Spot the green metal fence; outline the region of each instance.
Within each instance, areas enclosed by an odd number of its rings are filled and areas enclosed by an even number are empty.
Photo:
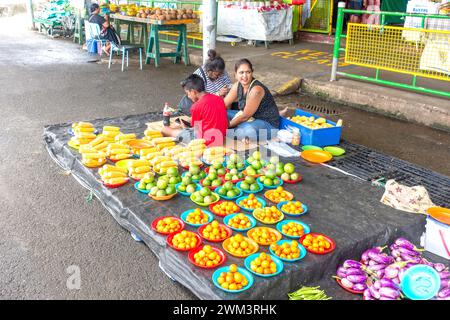
[[[444,97],[450,97],[450,92],[417,86],[417,77],[433,79],[450,83],[450,17],[441,15],[430,15],[384,12],[370,12],[359,10],[344,9],[345,3],[339,3],[333,58],[333,63],[331,75],[331,81],[335,81],[337,75],[354,79],[362,80],[403,89],[409,89],[419,92],[434,94]],[[347,34],[343,34],[344,13],[355,14],[375,14],[380,15],[380,25],[370,25],[358,23],[348,23],[347,28]],[[352,65],[368,68],[375,69],[375,77],[364,76],[347,72],[338,71],[338,61],[341,52],[345,54],[345,63]],[[417,19],[421,22],[419,28],[414,26],[410,27],[386,26],[385,21],[388,16],[406,17]],[[412,76],[412,83],[408,84],[381,79],[380,74],[381,70]],[[345,39],[345,47],[341,48],[341,39]]]

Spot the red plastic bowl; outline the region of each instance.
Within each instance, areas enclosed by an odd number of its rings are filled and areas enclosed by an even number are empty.
[[[174,233],[180,232],[180,231],[184,230],[185,226],[185,224],[180,218],[173,216],[162,216],[164,217],[159,217],[153,220],[153,221],[151,224],[152,229],[157,232],[161,234],[168,235]],[[181,229],[171,233],[170,232],[166,233],[158,231],[156,227],[158,222],[163,219],[169,217],[175,220],[176,220],[180,223]]]
[[[204,237],[202,233],[206,226],[210,224],[209,222],[208,224],[200,226],[198,230],[198,234],[204,239],[209,242],[221,242],[228,238],[232,235],[232,229],[227,226],[223,224],[219,224],[219,226],[225,228],[227,234],[225,238],[217,240],[212,240],[205,237]]]
[[[295,180],[285,180],[284,183],[290,184],[294,184],[299,182],[302,181],[302,176],[300,176],[299,179]]]
[[[323,234],[319,233],[307,233],[309,234],[305,234],[299,239],[299,243],[304,246],[307,251],[312,253],[322,255],[327,254],[335,250],[336,246],[336,245],[335,241],[331,238]],[[307,247],[303,245],[303,241],[307,235],[312,235],[310,236],[316,237],[320,235],[324,237],[331,245],[329,249],[324,251],[325,252],[319,252],[308,249]]]
[[[220,204],[224,202],[232,202],[234,201],[226,200],[221,200],[215,203],[210,205],[209,208],[211,212],[218,216],[223,217],[227,216],[227,214],[221,214],[217,212],[213,209],[213,207]],[[241,210],[238,205],[238,210],[232,213],[229,214],[231,214],[240,212]]]
[[[222,186],[225,182],[223,178],[219,176],[217,176],[221,179],[222,183],[220,186],[207,186],[210,190],[214,191],[217,188]],[[202,179],[201,179],[199,183],[202,187],[204,187],[206,186],[203,186],[203,182],[206,178]]]
[[[197,234],[193,232],[189,231],[191,233],[197,238],[197,245],[195,248],[185,249],[180,249],[174,246],[172,242],[174,236],[177,234],[182,232],[182,230],[177,232],[169,234],[167,238],[166,239],[167,244],[172,248],[178,251],[189,251],[197,248],[202,244],[202,240],[200,236]]]
[[[342,284],[340,279],[335,279],[336,281],[339,285],[340,286],[345,290],[348,292],[352,293],[353,294],[360,294],[362,295],[364,291],[365,290],[361,291],[357,291],[349,288],[347,288],[344,286]]]
[[[102,181],[103,185],[109,188],[117,188],[122,186],[129,182],[130,179],[127,179],[124,183],[116,184],[107,184]]]
[[[204,247],[202,246],[203,247],[198,247],[194,249],[190,250],[190,251],[188,254],[188,260],[193,264],[198,267],[206,269],[212,269],[217,267],[221,265],[226,261],[226,257],[224,253],[220,249],[213,247],[211,247],[213,251],[215,251],[221,258],[221,260],[217,265],[209,267],[207,266],[202,266],[198,264],[195,263],[194,255],[198,252]]]

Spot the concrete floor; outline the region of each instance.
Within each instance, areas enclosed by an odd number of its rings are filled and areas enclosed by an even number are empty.
[[[132,64],[123,74],[117,64],[109,71],[106,65],[88,62],[93,58],[79,50],[79,46],[64,40],[55,40],[17,28],[11,28],[9,18],[1,18],[0,24],[0,109],[3,115],[0,119],[0,147],[3,152],[0,164],[0,268],[0,299],[196,299],[193,294],[168,278],[158,267],[158,261],[146,246],[136,243],[114,220],[98,201],[86,202],[88,192],[71,177],[61,170],[46,152],[41,138],[43,127],[48,124],[121,116],[159,110],[165,102],[176,103],[182,94],[178,83],[195,68],[164,61],[160,69],[145,65],[144,71],[138,71],[138,65]],[[368,145],[449,175],[447,163],[450,146],[450,138],[448,134],[419,126],[411,131],[409,124],[367,114],[354,117],[350,111],[344,119],[348,126],[344,137],[351,141]],[[79,290],[69,289],[67,283],[72,265],[80,267],[81,285]],[[298,97],[292,97],[280,103],[295,103]],[[426,144],[426,153],[416,152]],[[430,157],[431,151],[437,155]]]

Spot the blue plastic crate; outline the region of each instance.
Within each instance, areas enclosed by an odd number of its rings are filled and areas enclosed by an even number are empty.
[[[323,146],[338,145],[340,141],[340,138],[342,130],[341,126],[337,127],[335,123],[326,119],[327,124],[328,123],[334,126],[331,128],[311,129],[298,124],[284,117],[280,117],[280,129],[286,129],[288,126],[292,127],[299,128],[301,135],[301,145],[313,145],[323,147]],[[294,116],[305,116],[310,117],[319,118],[319,116],[297,109]]]

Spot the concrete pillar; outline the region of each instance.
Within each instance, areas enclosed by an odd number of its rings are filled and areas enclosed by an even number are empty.
[[[33,7],[32,0],[26,0],[26,7],[28,19],[28,23],[27,24],[30,29],[36,29],[33,21],[34,17]]]
[[[207,53],[209,49],[215,49],[216,33],[217,8],[217,4],[216,0],[203,0],[203,43],[203,63],[205,63],[208,58]]]

